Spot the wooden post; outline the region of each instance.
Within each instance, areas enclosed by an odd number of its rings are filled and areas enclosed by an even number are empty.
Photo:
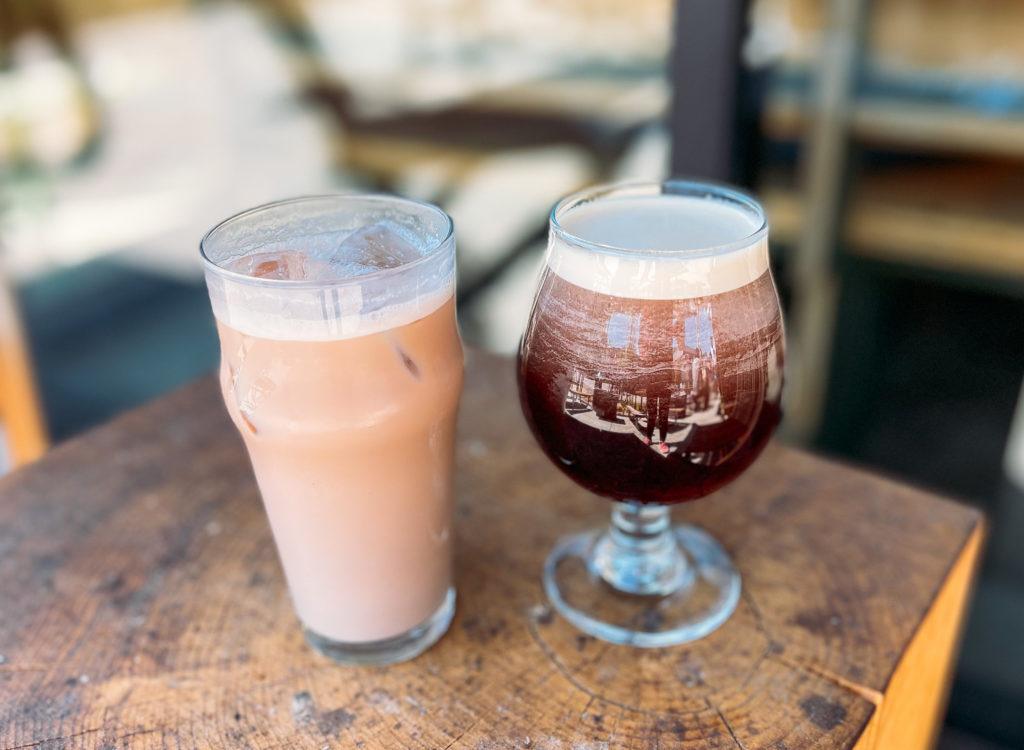
[[[835,254],[841,237],[845,210],[847,179],[848,132],[867,12],[867,0],[830,0],[828,22],[821,41],[819,71],[814,89],[812,131],[806,145],[803,191],[806,217],[792,268],[793,303],[790,315],[788,375],[790,379],[786,426],[787,434],[806,442],[816,437],[825,402],[832,350],[831,346],[839,297],[839,282],[834,270]]]
[[[30,359],[16,304],[10,289],[4,281],[0,280],[0,418],[10,466],[19,466],[34,460],[44,453],[49,443]]]
[[[672,158],[671,171],[673,175],[744,183],[741,152],[750,133],[741,132],[738,117],[744,77],[741,50],[746,31],[749,0],[676,0],[674,21],[674,43],[670,61],[673,95],[670,122],[672,141]]]

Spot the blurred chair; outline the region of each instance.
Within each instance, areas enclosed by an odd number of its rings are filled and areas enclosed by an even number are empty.
[[[359,100],[343,77],[329,70],[317,37],[309,23],[299,0],[257,0],[256,4],[284,45],[294,74],[308,99],[325,109],[337,127],[337,166],[377,190],[399,192],[401,179],[420,167],[429,169],[439,189],[431,199],[443,204],[470,173],[495,154],[556,145],[569,146],[586,152],[595,166],[592,181],[607,179],[632,142],[662,111],[656,95],[650,105],[625,113],[615,110],[612,94],[623,92],[623,82],[614,82],[609,86],[570,73],[491,90],[437,107],[368,114],[361,111]],[[460,302],[465,303],[485,288],[546,233],[546,216],[537,227],[480,274],[460,285]]]

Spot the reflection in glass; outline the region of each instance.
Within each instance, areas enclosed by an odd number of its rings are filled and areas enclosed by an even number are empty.
[[[554,604],[575,624],[601,638],[644,645],[663,645],[697,638],[727,619],[739,594],[739,577],[719,545],[698,529],[671,530],[667,505],[703,497],[733,480],[757,457],[780,419],[783,353],[781,313],[768,265],[766,230],[759,205],[733,191],[679,182],[603,189],[564,200],[553,212],[551,242],[520,353],[519,376],[523,410],[543,449],[564,472],[591,491],[617,501],[611,530],[566,539],[550,558],[545,582]],[[651,597],[615,610],[613,590]],[[688,549],[686,538],[697,536],[699,549]],[[600,577],[613,588],[594,588]]]

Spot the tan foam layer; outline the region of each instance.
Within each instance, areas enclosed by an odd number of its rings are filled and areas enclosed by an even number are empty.
[[[711,200],[680,196],[658,195],[607,199],[573,209],[559,221],[565,231],[584,242],[577,243],[553,233],[546,261],[552,271],[573,284],[596,292],[623,297],[646,299],[684,299],[724,293],[753,282],[768,270],[767,235],[759,232],[759,218],[743,209]],[[588,242],[609,246],[605,250],[581,247]]]
[[[243,334],[266,339],[300,341],[333,341],[370,335],[404,326],[429,315],[449,300],[454,292],[454,278],[440,288],[421,292],[406,300],[368,311],[364,311],[364,288],[358,284],[329,286],[318,288],[283,288],[263,287],[239,282],[210,274],[208,278],[212,307],[216,318],[222,323]]]

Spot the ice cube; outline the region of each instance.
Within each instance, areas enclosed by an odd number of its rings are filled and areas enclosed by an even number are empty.
[[[285,251],[278,251],[255,253],[243,257],[233,264],[231,270],[258,278],[300,280],[309,278],[308,259],[306,255],[298,251]]]
[[[231,270],[264,279],[329,281],[358,277],[380,270],[398,267],[421,257],[421,252],[402,227],[392,222],[385,220],[355,230],[346,234],[326,233],[301,239],[298,249],[268,249],[240,258],[231,266]]]
[[[353,231],[342,240],[327,259],[335,272],[350,275],[360,275],[378,270],[393,268],[406,264],[421,257],[421,251],[407,236],[406,231],[400,226],[392,222],[385,220]]]

